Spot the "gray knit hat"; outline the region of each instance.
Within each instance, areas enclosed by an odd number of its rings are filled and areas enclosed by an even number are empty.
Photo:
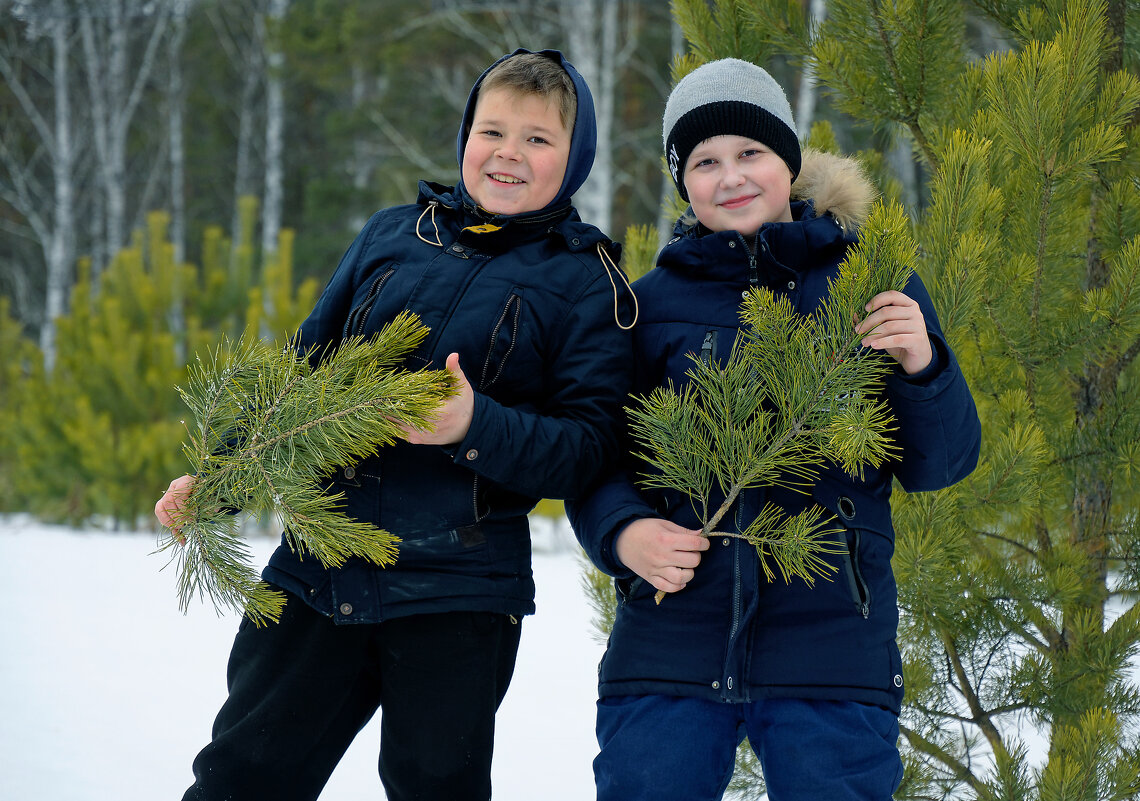
[[[748,137],[769,147],[786,162],[795,179],[800,170],[801,158],[799,143],[789,103],[780,85],[763,68],[733,57],[707,63],[682,78],[670,94],[663,117],[663,142],[670,172],[682,197],[688,201],[683,179],[685,164],[693,149],[704,140],[719,135],[736,135]]]

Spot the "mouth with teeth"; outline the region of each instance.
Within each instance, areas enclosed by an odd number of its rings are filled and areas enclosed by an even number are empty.
[[[524,181],[515,177],[509,175],[494,173],[488,175],[489,178],[498,182],[510,184],[518,184],[525,183]]]

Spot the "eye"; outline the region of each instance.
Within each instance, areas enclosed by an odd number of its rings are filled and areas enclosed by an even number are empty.
[[[494,129],[484,129],[477,132],[479,135],[489,137],[501,137],[502,135],[498,130]]]
[[[548,140],[541,136],[534,135],[530,137],[529,136],[528,141],[537,144],[549,144]]]
[[[716,163],[715,159],[711,157],[707,157],[699,160],[694,163],[693,168],[697,168],[701,167],[710,166]]]

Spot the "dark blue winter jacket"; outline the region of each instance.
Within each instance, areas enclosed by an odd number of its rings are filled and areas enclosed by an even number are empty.
[[[475,610],[521,615],[535,611],[527,515],[538,499],[573,497],[617,458],[615,423],[629,386],[630,338],[615,320],[630,323],[629,295],[617,270],[618,249],[596,228],[581,221],[568,200],[588,174],[593,155],[593,112],[588,90],[572,67],[563,62],[577,84],[578,108],[566,181],[558,198],[542,211],[508,217],[490,215],[475,206],[464,189],[421,183],[417,203],[376,212],[351,245],[300,332],[300,347],[322,349],[349,334],[372,335],[404,309],[415,312],[431,332],[406,363],[409,368],[443,368],[448,354],[455,351],[474,392],[473,420],[463,441],[451,447],[397,443],[356,464],[343,466],[329,481],[329,493],[344,493],[343,511],[400,537],[397,563],[384,569],[356,559],[339,568],[326,569],[314,557],[301,558],[283,541],[263,573],[265,579],[300,596],[339,623],[369,623],[418,613]],[[465,116],[461,151],[473,103]]]
[[[766,579],[756,549],[739,538],[714,537],[687,587],[655,604],[653,586],[631,573],[614,555],[614,538],[630,521],[661,516],[693,530],[702,526],[688,500],[674,491],[637,489],[628,472],[615,475],[587,497],[569,505],[571,522],[589,557],[604,571],[615,576],[619,600],[616,620],[600,669],[600,696],[671,694],[734,702],[780,697],[860,701],[899,711],[903,690],[901,662],[895,639],[898,619],[896,587],[890,563],[894,542],[889,503],[893,478],[909,491],[936,490],[962,479],[975,467],[980,445],[980,425],[970,392],[941,333],[931,301],[919,278],[913,277],[904,291],[922,307],[934,350],[934,362],[920,374],[908,377],[899,368],[887,380],[885,393],[898,424],[899,457],[855,481],[835,465],[823,470],[809,495],[774,486],[744,491],[718,528],[741,533],[769,502],[793,514],[818,503],[844,528],[842,554],[828,558],[837,570],[831,580],[819,579],[810,588],[801,580]],[[755,257],[737,232],[707,233],[698,226],[679,225],[674,239],[661,251],[656,269],[634,285],[642,312],[635,333],[635,393],[644,394],[668,381],[684,385],[691,355],[722,361],[729,354],[738,331],[741,295],[756,283],[790,299],[799,313],[808,314],[820,305],[843,257],[856,236],[853,224],[846,231],[830,212],[817,216],[813,202],[792,202],[794,222],[763,225]],[[848,161],[805,152],[804,169],[795,185],[842,198],[862,176]]]

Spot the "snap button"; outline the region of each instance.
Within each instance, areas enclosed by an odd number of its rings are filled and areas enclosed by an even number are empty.
[[[466,460],[474,460],[478,457],[478,453],[477,449],[471,449],[465,454]]]
[[[731,241],[727,244],[729,248],[734,248],[736,247],[736,243],[735,241]]]
[[[454,244],[451,248],[453,252],[461,253],[463,252],[463,248],[462,246],[458,244]]]
[[[893,679],[894,685],[901,688],[903,685],[903,679],[900,674],[896,674]]]
[[[571,239],[571,244],[574,246],[578,246],[580,243],[580,239],[576,237]]]
[[[743,298],[747,298],[748,296],[748,292],[749,291],[745,290],[741,292],[741,297]]]
[[[720,685],[719,681],[714,681],[711,685],[713,689],[719,689]]]
[[[727,678],[727,689],[731,690],[733,687],[733,676],[732,678],[731,676]]]
[[[346,602],[341,604],[339,608],[340,613],[347,616],[352,614],[353,608],[351,604]]]
[[[795,281],[789,281],[787,285],[787,289],[790,291],[795,290],[796,286],[796,285]]]
[[[730,543],[730,538],[726,537],[722,541],[724,546],[728,546]]]
[[[350,480],[355,477],[355,469],[352,467],[346,467],[343,472],[345,478]]]

